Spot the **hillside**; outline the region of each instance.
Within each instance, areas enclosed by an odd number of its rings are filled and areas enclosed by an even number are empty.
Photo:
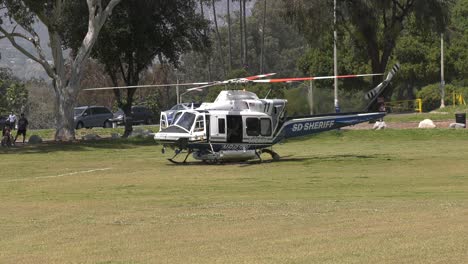
[[[0,67],[10,68],[16,76],[22,79],[41,78],[48,79],[48,77],[40,65],[28,58],[13,47],[8,40],[4,39],[0,41],[0,51],[1,55],[0,62]],[[35,28],[39,35],[43,44],[43,47],[48,47],[48,35],[47,28],[41,24],[37,24]],[[227,12],[226,0],[216,3],[217,12],[219,17],[223,17]],[[206,19],[213,20],[213,18],[210,6],[207,6],[208,10],[205,10]],[[239,12],[239,7],[237,3],[232,3],[231,12]],[[256,1],[256,0],[247,3],[247,11],[251,10]],[[49,48],[44,48],[44,50],[47,54],[48,59],[51,59],[51,54]],[[34,54],[36,50],[31,46],[26,46],[27,50]],[[224,25],[224,19],[219,19],[220,25]],[[249,11],[247,15],[251,15]],[[19,42],[23,44],[25,42]]]

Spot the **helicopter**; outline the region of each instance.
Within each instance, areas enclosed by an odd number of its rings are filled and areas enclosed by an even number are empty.
[[[185,163],[190,155],[195,159],[206,163],[239,162],[257,159],[262,161],[261,154],[266,153],[271,155],[273,161],[280,161],[280,155],[273,150],[273,145],[277,144],[286,139],[314,134],[366,122],[382,119],[386,114],[384,109],[375,110],[378,99],[389,85],[393,77],[400,67],[397,63],[391,70],[384,81],[364,96],[369,102],[364,112],[337,113],[305,116],[288,117],[286,111],[287,99],[261,99],[254,93],[243,90],[227,90],[221,91],[215,101],[211,103],[203,103],[199,108],[183,110],[176,113],[172,123],[169,123],[166,114],[161,112],[160,131],[154,135],[154,139],[163,146],[162,153],[168,147],[175,149],[175,154],[169,161],[176,164]],[[302,81],[339,78],[349,78],[380,75],[384,74],[370,74],[312,77],[273,79],[261,79],[275,74],[267,74],[219,82],[199,83],[203,86],[188,89],[188,91],[199,90],[209,87],[228,84],[297,82]],[[183,161],[179,162],[174,159],[184,151],[186,155]]]

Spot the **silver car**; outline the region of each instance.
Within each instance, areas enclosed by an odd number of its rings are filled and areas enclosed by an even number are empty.
[[[113,114],[108,108],[101,106],[83,106],[81,107],[76,107],[74,110],[74,123],[76,129],[98,127],[111,128],[112,124],[110,120],[113,118]]]

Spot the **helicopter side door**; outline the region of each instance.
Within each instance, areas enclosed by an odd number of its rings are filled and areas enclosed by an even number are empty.
[[[226,142],[227,135],[226,130],[227,132],[226,120],[226,116],[222,115],[218,115],[214,116],[211,116],[210,121],[211,119],[210,132],[210,140],[216,142]]]
[[[242,143],[243,141],[243,123],[242,116],[238,115],[228,115],[226,119],[227,119],[227,133],[226,138],[228,143]]]
[[[195,123],[194,123],[192,132],[195,137],[199,139],[203,140],[207,139],[207,125],[206,118],[205,114],[198,114],[196,118]]]

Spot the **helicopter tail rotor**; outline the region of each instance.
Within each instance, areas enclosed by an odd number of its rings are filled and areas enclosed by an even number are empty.
[[[390,83],[393,78],[400,69],[401,67],[399,63],[398,63],[393,66],[391,71],[388,74],[385,80],[376,87],[371,90],[367,93],[366,92],[365,98],[366,100],[370,100],[366,108],[368,112],[377,110],[376,109],[378,104],[377,103],[378,99],[384,92]]]

